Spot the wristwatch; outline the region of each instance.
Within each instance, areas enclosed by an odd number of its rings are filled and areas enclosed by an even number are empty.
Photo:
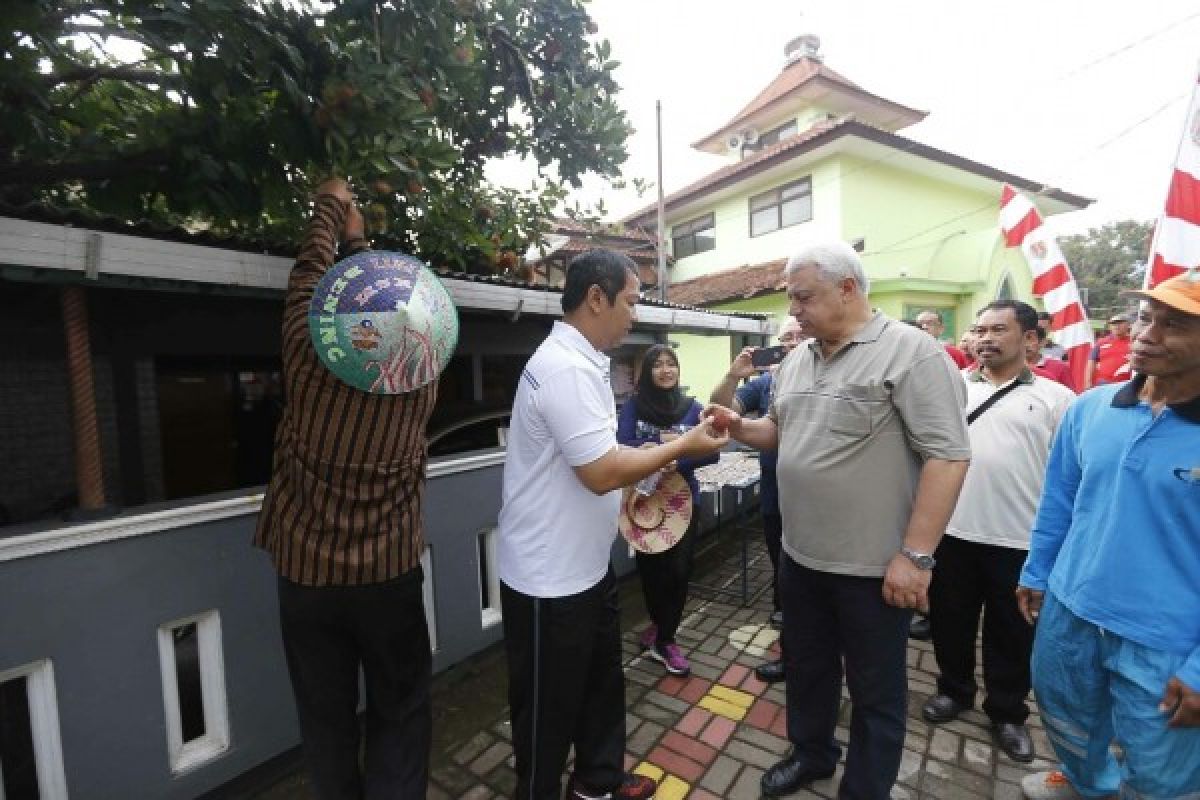
[[[932,555],[919,552],[907,547],[902,547],[900,552],[911,561],[919,570],[932,570],[936,564],[936,560]]]

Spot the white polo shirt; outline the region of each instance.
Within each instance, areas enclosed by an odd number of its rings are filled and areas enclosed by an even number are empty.
[[[1076,395],[1065,386],[1025,370],[1015,379],[1019,386],[1000,399],[969,426],[972,458],[956,507],[946,531],[947,535],[978,543],[1028,550],[1031,530],[1041,493],[1050,447],[1063,416]],[[967,414],[971,412],[1002,387],[993,386],[977,370],[965,370],[963,374],[968,393]]]
[[[534,597],[560,597],[576,594],[597,585],[608,570],[612,544],[616,536],[621,493],[618,489],[601,496],[593,493],[580,481],[573,468],[591,463],[617,447],[616,436],[617,421],[608,358],[594,348],[574,326],[556,321],[550,334],[527,363],[518,386],[508,434],[497,548],[499,579],[514,590]]]

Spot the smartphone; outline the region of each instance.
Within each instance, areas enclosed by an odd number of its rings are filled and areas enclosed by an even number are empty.
[[[778,364],[783,360],[787,352],[784,346],[779,345],[769,347],[759,348],[752,353],[751,362],[754,367],[765,368]]]

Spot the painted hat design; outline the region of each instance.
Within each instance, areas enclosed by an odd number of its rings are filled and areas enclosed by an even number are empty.
[[[396,394],[411,391],[436,380],[455,351],[458,337],[458,315],[451,297],[439,278],[419,259],[403,253],[384,251],[364,251],[334,264],[318,282],[309,310],[309,331],[321,362],[342,381],[367,393]]]
[[[621,534],[635,550],[645,553],[658,553],[669,549],[679,542],[686,533],[693,513],[693,502],[690,488],[684,478],[675,471],[664,475],[656,490],[648,496],[641,495],[632,486],[624,490],[618,525]]]

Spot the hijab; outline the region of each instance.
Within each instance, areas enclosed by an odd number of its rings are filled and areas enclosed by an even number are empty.
[[[680,422],[691,409],[693,400],[682,392],[677,379],[676,386],[671,389],[662,389],[654,383],[653,370],[658,358],[665,353],[678,364],[678,359],[672,348],[666,345],[655,345],[648,349],[643,359],[636,392],[633,399],[636,405],[637,417],[660,428],[667,428]]]

